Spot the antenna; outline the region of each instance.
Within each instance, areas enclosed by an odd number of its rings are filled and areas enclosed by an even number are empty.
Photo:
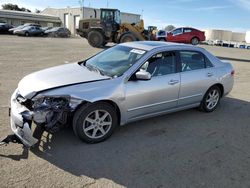
[[[84,17],[84,0],[79,0],[80,7],[82,11],[82,20]]]
[[[109,6],[109,0],[107,0],[107,9]]]

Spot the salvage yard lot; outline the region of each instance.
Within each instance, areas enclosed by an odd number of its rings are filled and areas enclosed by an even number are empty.
[[[0,187],[7,187],[93,187],[171,187],[250,187],[250,181],[250,50],[246,50],[208,46],[201,46],[221,58],[226,59],[232,63],[236,72],[234,89],[228,96],[222,99],[221,104],[214,113],[203,113],[193,109],[141,121],[118,128],[110,139],[102,143],[92,145],[83,143],[75,137],[70,127],[54,135],[44,134],[40,147],[30,150],[23,150],[22,146],[17,144],[11,144],[5,147],[0,146]],[[86,40],[78,38],[63,39],[49,38],[28,38],[12,36],[0,36],[0,137],[2,138],[11,133],[9,124],[8,109],[9,99],[21,78],[30,73],[41,69],[66,63],[78,61],[93,55],[101,50],[89,46]]]

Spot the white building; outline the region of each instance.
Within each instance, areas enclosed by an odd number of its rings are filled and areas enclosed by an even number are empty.
[[[250,45],[250,31],[247,31],[246,34],[245,39],[246,43],[249,43]]]
[[[245,38],[246,34],[244,33],[234,32],[227,30],[219,30],[211,29],[207,29],[203,31],[205,31],[206,40],[220,40],[224,41],[241,42],[245,42]]]
[[[80,18],[83,16],[85,19],[90,18],[95,18],[95,9],[96,11],[96,17],[99,18],[100,18],[100,9],[97,9],[84,7],[84,9],[82,12],[82,8],[65,8],[59,9],[51,8],[47,8],[41,12],[43,13],[41,14],[47,14],[56,16],[60,18],[62,22],[62,25],[66,27],[70,30],[72,34],[76,34],[76,30],[78,27]],[[122,22],[131,23],[136,23],[140,21],[140,15],[138,14],[134,14],[121,12],[121,20]]]

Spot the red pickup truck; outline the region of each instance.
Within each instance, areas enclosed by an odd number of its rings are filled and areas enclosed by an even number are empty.
[[[205,32],[201,31],[200,30],[188,27],[183,27],[181,28],[177,28],[173,30],[172,31],[167,33],[166,37],[166,41],[169,42],[173,42],[186,43],[196,45],[200,43],[202,41],[206,41]]]

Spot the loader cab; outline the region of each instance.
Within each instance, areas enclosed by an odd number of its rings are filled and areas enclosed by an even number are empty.
[[[121,22],[120,11],[117,9],[101,9],[101,22],[109,23],[113,24],[116,23],[114,24],[119,24],[120,26]]]
[[[101,12],[100,18],[102,27],[105,33],[105,36],[109,38],[112,38],[116,34],[120,27],[121,21],[120,15],[120,11],[117,9],[101,9],[100,8]]]
[[[149,40],[156,40],[156,35],[158,30],[156,26],[148,26],[148,36]]]

